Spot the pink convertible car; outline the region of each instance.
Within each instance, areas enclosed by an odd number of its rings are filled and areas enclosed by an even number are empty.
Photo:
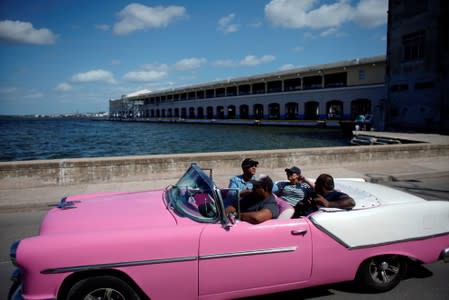
[[[353,280],[370,291],[386,291],[396,286],[406,271],[408,262],[430,263],[440,260],[449,261],[449,201],[427,201],[412,195],[382,186],[351,179],[336,179],[336,187],[351,195],[358,203],[353,210],[320,210],[306,217],[291,219],[292,209],[279,202],[282,212],[280,217],[257,225],[246,223],[224,214],[224,206],[231,202],[237,204],[237,191],[228,189],[219,189],[201,168],[194,163],[176,184],[165,189],[128,193],[105,193],[74,196],[62,199],[58,207],[49,211],[42,222],[39,235],[16,242],[11,246],[11,258],[16,267],[9,299],[69,299],[73,300],[106,299],[230,299]]]

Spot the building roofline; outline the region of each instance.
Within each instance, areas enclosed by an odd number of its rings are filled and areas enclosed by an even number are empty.
[[[136,99],[145,98],[151,95],[160,95],[170,93],[186,92],[190,90],[213,88],[222,85],[228,85],[232,83],[236,84],[254,81],[272,77],[289,76],[289,75],[307,73],[315,71],[323,71],[337,68],[350,67],[355,65],[359,65],[382,62],[386,62],[386,55],[380,55],[376,56],[373,56],[340,61],[329,63],[296,68],[285,70],[246,76],[238,77],[222,80],[214,81],[186,86],[184,86],[145,93],[130,97],[123,97],[129,100]]]

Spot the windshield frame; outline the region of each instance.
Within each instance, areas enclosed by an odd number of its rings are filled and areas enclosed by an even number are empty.
[[[180,178],[177,183],[166,190],[166,194],[168,206],[172,208],[175,213],[179,216],[188,218],[196,222],[203,223],[213,223],[224,222],[224,209],[222,200],[220,195],[220,191],[216,186],[210,177],[206,175],[202,169],[196,164],[192,164],[189,168]]]

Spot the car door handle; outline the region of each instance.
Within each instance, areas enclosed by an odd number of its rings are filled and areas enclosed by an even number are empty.
[[[305,235],[307,233],[307,229],[301,229],[299,230],[292,230],[291,233],[293,235]]]

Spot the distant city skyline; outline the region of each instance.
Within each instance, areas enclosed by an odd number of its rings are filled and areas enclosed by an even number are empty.
[[[1,0],[0,5],[0,58],[2,66],[0,73],[0,114],[58,114],[108,111],[109,100],[140,90],[155,91],[251,75],[363,57],[386,54],[387,0],[329,1],[304,0],[200,1],[142,1],[138,2],[120,1],[47,1]]]

